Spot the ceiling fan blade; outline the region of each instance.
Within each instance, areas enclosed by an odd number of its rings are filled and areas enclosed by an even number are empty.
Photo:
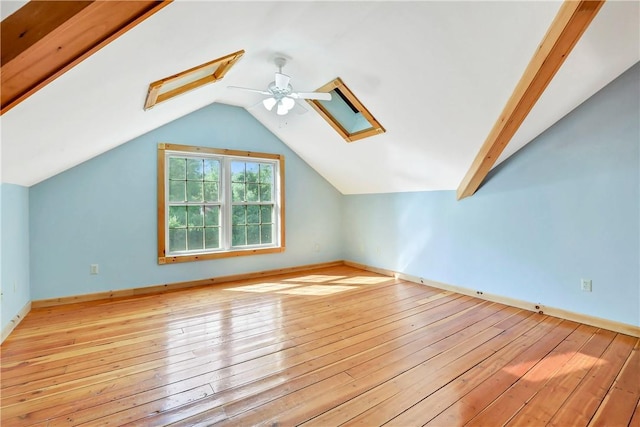
[[[277,72],[275,74],[275,83],[277,88],[283,90],[287,89],[290,80],[290,76]]]
[[[297,99],[301,99],[322,100],[327,101],[331,100],[331,95],[330,93],[322,92],[314,92],[308,93],[302,92],[299,92],[295,93],[291,93],[290,96]]]
[[[258,93],[265,95],[273,95],[269,92],[264,90],[260,90],[256,89],[242,87],[232,86],[228,86],[229,89],[243,90],[246,91]]]
[[[303,105],[304,101],[300,100],[296,100],[294,108],[291,110],[300,115],[308,112],[308,109]]]

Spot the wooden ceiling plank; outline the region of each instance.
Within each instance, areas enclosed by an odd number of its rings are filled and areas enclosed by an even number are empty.
[[[171,2],[172,0],[148,1],[94,1],[84,7],[66,8],[64,13],[55,12],[59,2],[38,1],[27,3],[23,9],[32,3],[38,3],[38,13],[26,17],[21,15],[21,25],[4,25],[6,20],[2,22],[2,39],[6,33],[15,38],[17,34],[36,34],[18,48],[14,48],[7,56],[1,67],[1,115],[86,58]],[[40,26],[37,17],[46,14],[47,10],[59,17]],[[15,29],[21,27],[29,29],[27,33]],[[22,8],[15,13],[22,15]]]
[[[479,187],[501,154],[580,38],[604,3],[604,0],[575,1],[571,0],[565,0],[517,85],[499,117],[479,151],[457,190],[457,200],[472,196]]]

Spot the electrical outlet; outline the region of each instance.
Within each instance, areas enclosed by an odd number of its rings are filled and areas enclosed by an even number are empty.
[[[581,279],[581,290],[584,292],[591,292],[592,290],[592,281],[589,279]]]
[[[313,248],[315,252],[320,252],[320,245],[319,243],[315,243],[314,248]]]
[[[99,265],[97,264],[91,264],[90,267],[90,274],[93,275],[97,275],[99,272]]]

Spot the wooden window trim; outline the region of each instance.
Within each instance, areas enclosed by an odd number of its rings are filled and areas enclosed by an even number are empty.
[[[157,177],[157,208],[158,264],[166,264],[253,255],[276,253],[281,253],[285,251],[285,181],[284,176],[285,162],[284,155],[255,152],[171,144],[167,143],[159,143],[157,153],[158,172]],[[166,151],[174,151],[188,153],[197,153],[250,158],[275,160],[279,162],[278,172],[279,186],[278,184],[279,222],[278,232],[280,245],[276,247],[240,249],[234,249],[209,253],[203,253],[167,256],[166,239],[166,199],[165,195],[166,169]]]
[[[157,104],[165,101],[204,85],[221,80],[232,67],[244,54],[244,49],[236,52],[200,65],[163,79],[154,82],[149,85],[147,97],[144,106],[144,110],[148,110]],[[161,93],[163,86],[173,83],[201,70],[216,65],[217,65],[213,72],[199,79],[177,87],[164,93]]]
[[[306,100],[347,142],[351,142],[386,132],[384,128],[338,76],[337,78],[317,89],[316,92],[330,92],[333,90],[339,90],[349,101],[367,120],[371,124],[372,128],[351,133],[345,129],[333,115],[323,106],[319,100]]]

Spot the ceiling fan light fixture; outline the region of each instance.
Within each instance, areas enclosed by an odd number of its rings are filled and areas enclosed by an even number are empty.
[[[277,102],[275,98],[274,97],[271,97],[264,99],[262,102],[264,106],[267,110],[271,111]]]
[[[281,101],[282,103],[287,110],[287,111],[291,110],[294,106],[295,105],[295,101],[291,98],[287,97],[285,97],[281,99]]]
[[[231,89],[237,89],[257,93],[268,96],[268,98],[262,100],[263,105],[268,111],[272,111],[276,105],[276,113],[281,116],[285,115],[296,106],[296,100],[302,99],[313,100],[330,100],[332,96],[328,93],[304,92],[294,92],[290,82],[290,76],[282,73],[282,68],[287,62],[285,57],[276,57],[274,61],[279,70],[275,74],[275,79],[268,86],[266,90],[255,89],[235,86],[227,86]],[[303,111],[307,111],[302,105],[298,104]]]
[[[287,114],[289,110],[282,101],[283,100],[279,100],[277,106],[277,114],[280,115],[285,115]]]

